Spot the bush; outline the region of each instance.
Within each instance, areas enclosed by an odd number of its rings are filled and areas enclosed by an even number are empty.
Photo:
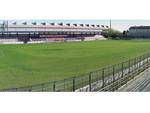
[[[102,30],[102,34],[105,38],[116,39],[121,39],[118,37],[121,37],[123,35],[122,32],[121,32],[117,30],[112,29],[108,29],[103,31]]]

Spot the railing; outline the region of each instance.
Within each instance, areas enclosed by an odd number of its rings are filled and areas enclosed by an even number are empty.
[[[41,84],[38,84],[30,86],[16,88],[4,89],[0,91],[30,91],[35,92],[48,91],[57,92],[64,91],[62,92],[79,91],[114,91],[124,84],[126,83],[136,75],[147,68],[149,66],[150,60],[150,54],[148,53],[145,54],[132,59],[126,61],[118,64],[113,65],[103,68],[96,70],[92,72],[88,73],[78,76],[73,77],[58,81],[54,81]]]

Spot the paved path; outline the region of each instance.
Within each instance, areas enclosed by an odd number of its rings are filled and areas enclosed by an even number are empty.
[[[129,68],[123,70],[123,76],[129,76],[129,73],[133,71],[131,70],[135,71],[136,70],[135,67],[136,69],[138,65],[142,65],[141,66],[148,61],[146,60],[148,59],[144,59],[143,61],[136,63],[138,64],[133,65]],[[120,77],[121,79],[122,73],[121,69],[119,72],[115,73],[114,77],[113,75],[111,75],[109,76],[104,78],[105,83],[107,84],[112,83],[113,79],[118,80]],[[97,81],[91,84],[91,89],[92,87],[91,91],[100,91],[102,90],[98,90],[102,88],[103,82],[104,81],[100,80],[98,81]],[[77,91],[89,91],[89,85],[87,85],[81,88],[76,90]],[[150,58],[149,59],[150,61]]]
[[[138,75],[132,80],[128,82],[128,83],[117,90],[117,91],[130,92],[146,92],[150,91],[150,68],[147,69]]]

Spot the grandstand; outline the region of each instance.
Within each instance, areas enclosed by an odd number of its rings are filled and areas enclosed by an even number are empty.
[[[10,41],[15,42],[33,43],[54,42],[70,41],[74,41],[83,40],[87,38],[88,39],[92,40],[92,36],[94,41],[95,38],[93,38],[96,36],[101,38],[101,34],[102,30],[108,29],[109,27],[104,25],[100,25],[80,24],[74,24],[66,23],[68,24],[60,23],[48,23],[44,22],[40,23],[34,22],[30,23],[30,24],[26,22],[20,23],[15,22],[13,23],[8,23],[8,21],[4,21],[0,26],[0,42],[8,42]],[[96,38],[96,39],[100,39],[98,38]]]

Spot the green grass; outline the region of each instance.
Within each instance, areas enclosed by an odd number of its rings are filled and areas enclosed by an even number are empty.
[[[121,41],[117,41],[109,40],[107,41],[100,41],[82,42],[60,43],[39,44],[21,45],[0,45],[0,89],[24,86],[46,82],[56,80],[61,80],[65,78],[74,76],[89,72],[105,66],[118,63],[130,58],[137,56],[149,51],[150,47],[150,40],[145,40],[137,41],[139,40]]]

